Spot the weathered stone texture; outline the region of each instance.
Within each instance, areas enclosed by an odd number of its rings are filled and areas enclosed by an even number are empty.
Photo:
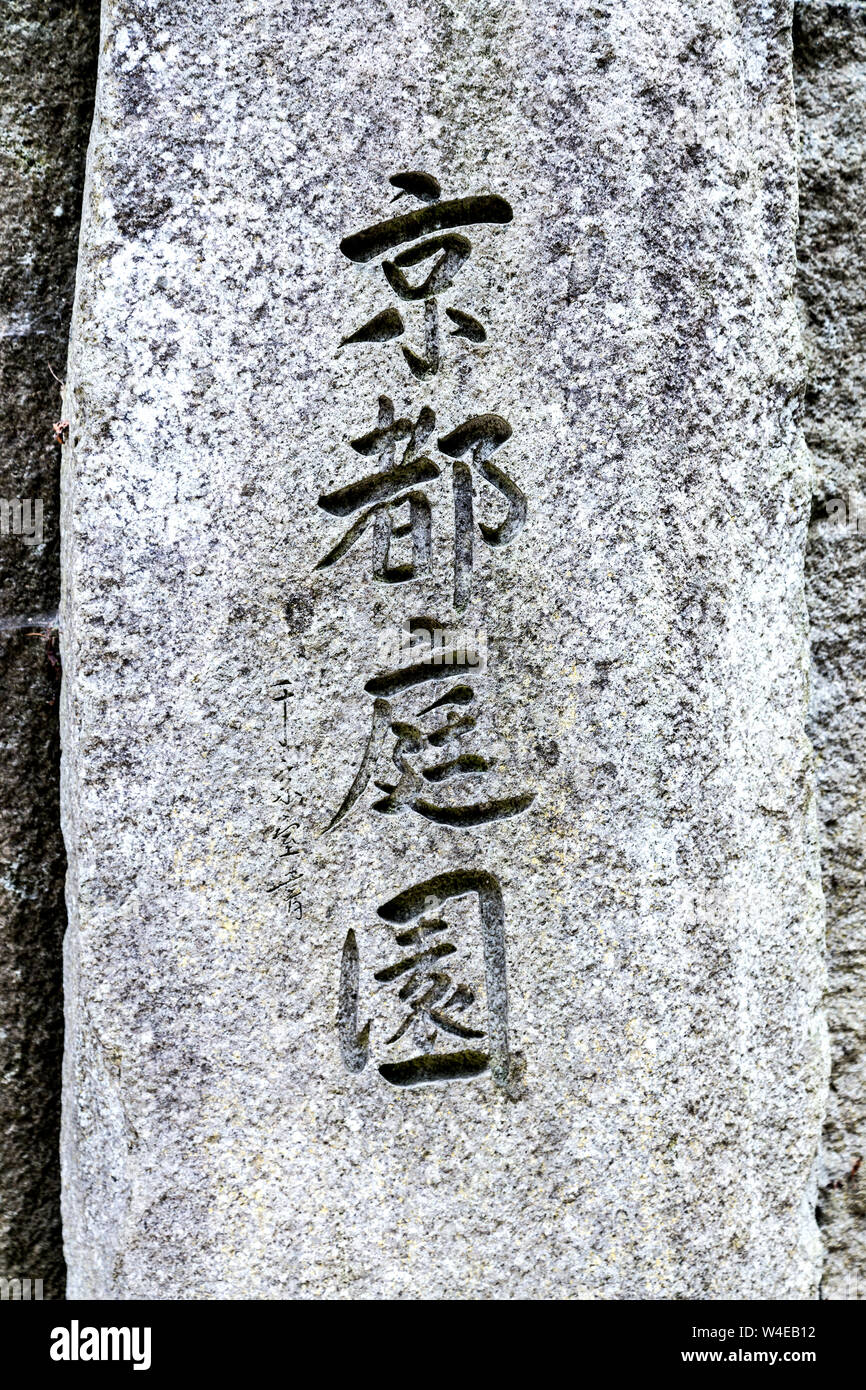
[[[802,561],[810,498],[809,460],[795,418],[803,379],[795,305],[796,151],[788,8],[784,5],[629,3],[329,4],[108,0],[67,392],[71,434],[64,464],[64,825],[71,866],[64,1139],[65,1225],[72,1294],[101,1297],[810,1297],[820,1276],[814,1173],[825,1093],[820,875],[806,715],[808,656]],[[510,1063],[472,1078],[402,1087],[387,1082],[395,989],[383,979],[411,912],[397,895],[440,876],[484,871],[504,895]],[[476,751],[493,763],[428,793],[450,806],[529,791],[533,804],[508,819],[455,829],[416,809],[380,815],[398,772],[386,759],[353,810],[323,834],[355,776],[369,732],[381,634],[416,616],[487,629],[490,667],[478,687]],[[341,239],[400,211],[429,206],[387,182],[407,169],[435,174],[447,199],[478,193],[508,199],[512,222],[463,228],[473,252],[438,301],[484,322],[487,342],[442,335],[439,372],[416,381],[399,348],[423,345],[424,307],[396,299],[378,266],[341,255]],[[409,583],[376,580],[369,534],[331,568],[315,568],[351,523],[316,502],[379,466],[349,446],[376,427],[380,395],[413,422],[426,405],[437,417],[425,450],[442,475],[420,487],[433,507],[432,564]],[[468,477],[440,444],[465,418],[494,412],[514,431],[493,460],[528,498],[526,525],[498,549],[476,537],[471,597],[461,616],[453,608],[454,489],[461,518]],[[494,896],[488,896],[484,964],[470,898],[445,906],[478,988],[475,1018],[503,1018]],[[398,303],[408,328],[402,340],[340,345],[359,325]],[[488,525],[503,519],[504,500],[475,474],[475,507]],[[282,843],[302,886],[300,922],[273,858]],[[430,734],[422,707],[448,690],[442,681],[398,710]]]
[[[46,1297],[62,1297],[65,1280],[59,1226],[59,1123],[62,1034],[61,953],[65,859],[59,824],[58,669],[55,631],[47,642],[32,634],[55,620],[59,599],[59,455],[51,429],[60,412],[59,386],[50,373],[63,374],[73,293],[81,190],[95,76],[99,6],[92,0],[60,5],[45,0],[6,0],[0,34],[0,500],[26,500],[43,502],[42,543],[28,544],[20,535],[0,534],[0,757],[3,766],[0,816],[0,1276],[42,1278]]]
[[[815,464],[815,508],[807,565],[813,665],[810,732],[817,751],[829,957],[828,1017],[833,1051],[833,1067],[826,1126],[820,1216],[827,1253],[822,1296],[833,1299],[866,1298],[866,1172],[860,1165],[866,1153],[866,645],[866,305],[866,9],[862,4],[800,3],[796,9],[795,46],[798,110],[801,134],[799,262],[804,329],[808,358],[805,429]]]

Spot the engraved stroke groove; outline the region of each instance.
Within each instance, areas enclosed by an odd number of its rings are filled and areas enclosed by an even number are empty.
[[[379,1073],[392,1085],[405,1087],[430,1082],[461,1079],[483,1074],[490,1064],[487,1054],[480,1051],[466,1050],[458,1053],[448,1054],[427,1054],[401,1062],[380,1064]]]
[[[481,223],[506,224],[513,220],[513,211],[509,203],[499,195],[472,195],[467,197],[432,203],[345,237],[340,244],[340,250],[349,259],[358,263],[364,263],[401,244],[438,231],[448,231],[458,227]]]
[[[351,1072],[361,1072],[366,1065],[368,1057],[370,1025],[369,1020],[362,1030],[358,1031],[358,1007],[360,972],[359,954],[354,930],[347,931],[342,954],[338,1004],[338,1028],[341,1052],[345,1067]]]

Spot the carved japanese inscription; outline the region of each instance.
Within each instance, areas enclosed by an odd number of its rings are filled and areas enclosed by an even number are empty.
[[[357,751],[351,781],[335,791],[318,833],[351,833],[352,820],[364,811],[381,822],[384,835],[393,817],[414,817],[451,831],[478,830],[528,812],[536,796],[532,788],[517,783],[508,759],[490,756],[490,711],[502,697],[488,665],[484,633],[455,628],[470,600],[478,547],[507,548],[527,523],[527,500],[509,465],[512,425],[498,410],[440,416],[434,400],[399,416],[390,395],[381,392],[371,407],[367,432],[346,441],[362,462],[316,501],[320,510],[341,524],[327,536],[316,568],[348,581],[359,572],[382,584],[406,586],[436,580],[438,616],[405,613],[400,646],[370,671],[357,697],[367,705],[367,735]],[[370,906],[370,912],[391,934],[376,933],[381,959],[363,961],[356,930],[345,932],[339,969],[338,1029],[343,1065],[355,1074],[374,1064],[384,1082],[396,1087],[465,1079],[489,1072],[495,1083],[513,1092],[516,1070],[508,1035],[507,908],[500,882],[485,863],[482,837],[472,867],[449,863],[445,846],[440,871],[420,881],[394,885],[394,896]],[[386,302],[368,321],[344,334],[340,347],[360,352],[389,352],[398,339],[408,376],[431,387],[443,364],[443,320],[450,324],[450,335],[478,345],[488,340],[488,329],[469,304],[440,301],[458,282],[474,248],[468,232],[485,224],[506,226],[514,214],[503,196],[487,193],[446,200],[435,177],[417,169],[392,176],[397,199],[412,199],[417,206],[343,238],[339,250],[353,264],[378,263]],[[494,501],[485,521],[476,515],[475,497],[482,487]]]

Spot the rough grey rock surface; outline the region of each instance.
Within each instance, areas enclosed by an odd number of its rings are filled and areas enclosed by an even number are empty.
[[[810,732],[817,751],[828,940],[828,1014],[833,1060],[825,1140],[820,1215],[827,1256],[821,1295],[831,1299],[866,1298],[866,1063],[866,910],[864,906],[866,781],[866,437],[862,407],[866,391],[866,175],[862,159],[866,135],[866,8],[861,4],[799,4],[795,15],[795,65],[801,141],[799,260],[804,329],[808,358],[805,429],[815,462],[815,508],[807,566],[813,661]]]
[[[795,1298],[815,1296],[821,1266],[814,1189],[828,1059],[821,1003],[823,917],[810,749],[805,734],[809,651],[802,568],[810,498],[809,458],[796,419],[803,378],[795,304],[796,150],[788,6],[694,3],[325,4],[107,0],[71,348],[63,503],[64,589],[63,820],[70,861],[63,1159],[65,1236],[72,1297],[358,1297]],[[486,633],[487,666],[401,689],[388,680],[384,639],[412,620]],[[351,237],[406,212],[410,231],[449,225],[446,207],[475,220],[442,248],[442,266],[403,260],[385,235]],[[483,222],[473,195],[507,200],[511,221]],[[414,496],[390,513],[395,472]],[[355,521],[354,545],[320,568]]]
[[[62,1297],[65,1283],[60,1232],[59,1126],[62,1037],[61,981],[65,859],[59,821],[59,671],[55,624],[59,598],[59,453],[51,429],[60,412],[59,387],[50,372],[63,373],[73,295],[80,202],[96,65],[98,5],[88,0],[62,5],[43,0],[10,0],[4,5],[0,41],[0,497],[6,503],[28,499],[33,530],[22,517],[31,542],[11,530],[13,516],[4,514],[0,546],[0,757],[2,764],[0,827],[0,1276],[42,1279],[44,1297]],[[37,538],[35,501],[42,501],[42,542]]]

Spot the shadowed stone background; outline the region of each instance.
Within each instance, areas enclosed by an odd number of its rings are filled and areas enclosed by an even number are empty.
[[[815,465],[815,497],[807,571],[813,665],[810,732],[817,754],[824,893],[826,899],[829,985],[827,1003],[833,1062],[824,1140],[824,1166],[819,1213],[826,1253],[822,1293],[828,1299],[866,1298],[866,1045],[866,595],[866,193],[866,7],[861,4],[810,3],[796,6],[794,36],[797,107],[801,132],[799,270],[807,364],[804,424]],[[834,499],[844,502],[847,531],[830,523],[827,509]]]
[[[0,752],[3,752],[3,806],[0,806],[0,1274],[44,1279],[47,1298],[63,1294],[57,1175],[59,1061],[62,1012],[58,956],[63,927],[63,852],[57,827],[57,668],[53,643],[29,634],[49,629],[58,601],[57,451],[52,442],[51,423],[61,412],[57,385],[48,368],[62,377],[75,260],[82,167],[91,111],[99,7],[91,0],[62,5],[47,0],[12,0],[5,8],[0,36],[0,233],[4,239],[0,266],[0,498],[41,497],[45,505],[45,543],[28,548],[18,537],[0,537]],[[626,169],[639,170],[634,212],[644,227],[649,287],[666,314],[675,314],[674,344],[687,336],[689,295],[697,302],[708,283],[724,298],[722,267],[700,252],[696,227],[727,184],[742,190],[741,200],[768,198],[768,260],[780,267],[780,300],[790,290],[791,173],[785,155],[755,180],[761,158],[745,139],[744,147],[725,156],[700,124],[709,116],[709,126],[729,133],[732,108],[766,133],[766,115],[781,116],[782,146],[794,136],[784,73],[791,57],[783,34],[792,14],[783,5],[758,24],[749,5],[705,7],[693,22],[631,5],[631,33],[628,15],[613,23],[605,5],[594,6],[592,19],[578,5],[554,8],[571,37],[570,63],[560,64],[542,26],[535,37],[545,57],[525,87],[517,76],[521,40],[515,38],[513,7],[470,4],[463,16],[441,14],[435,6],[399,8],[401,62],[391,94],[376,63],[368,73],[348,63],[351,79],[385,92],[384,110],[394,103],[389,120],[398,128],[400,104],[408,98],[419,118],[432,126],[424,136],[413,137],[399,152],[413,158],[418,152],[439,168],[456,158],[456,173],[469,174],[488,153],[456,138],[453,123],[469,119],[482,129],[508,127],[501,115],[491,115],[508,92],[529,94],[558,113],[561,92],[593,129],[582,163],[571,165],[564,151],[559,156],[559,179],[551,185],[549,235],[542,238],[537,250],[551,264],[537,303],[546,303],[562,268],[570,334],[596,346],[589,378],[578,376],[577,358],[572,365],[580,402],[586,407],[593,372],[605,360],[605,330],[589,325],[613,306],[614,319],[629,302],[623,276],[634,276],[644,264],[632,231],[620,239],[611,216],[629,206],[618,184]],[[304,56],[292,53],[299,32],[309,27],[309,63],[327,61],[334,50],[346,57],[366,42],[377,52],[388,47],[392,12],[377,12],[375,32],[365,36],[358,26],[329,38],[328,15],[314,6],[232,5],[222,21],[220,6],[179,5],[173,27],[149,0],[108,5],[103,126],[93,183],[104,179],[104,213],[94,203],[94,244],[83,263],[82,315],[93,312],[95,272],[102,253],[116,257],[118,284],[145,252],[163,258],[163,272],[152,287],[140,268],[130,282],[131,307],[137,293],[168,296],[154,324],[124,308],[119,323],[112,323],[119,301],[105,297],[108,338],[133,326],[130,361],[136,361],[141,388],[138,415],[126,414],[123,427],[152,428],[148,391],[174,388],[191,371],[196,383],[188,397],[207,423],[197,428],[186,419],[204,454],[219,429],[233,375],[250,355],[260,361],[263,387],[268,388],[287,367],[280,335],[270,337],[260,326],[273,313],[272,297],[280,298],[279,277],[265,274],[248,312],[232,299],[231,264],[243,262],[244,248],[226,234],[216,251],[215,225],[238,219],[258,246],[256,269],[271,255],[259,234],[256,178],[234,206],[218,194],[232,184],[232,161],[259,159],[266,217],[277,227],[285,215],[264,186],[295,152],[294,132],[305,128],[305,110],[297,111],[289,140],[283,125],[293,94],[281,102],[278,89],[288,70],[302,92],[310,91]],[[799,285],[807,360],[805,429],[815,464],[815,502],[807,558],[809,612],[812,626],[811,737],[816,748],[829,943],[828,1015],[834,1060],[821,1166],[818,1218],[825,1246],[822,1296],[863,1298],[866,1280],[866,1202],[863,1177],[865,1059],[864,998],[866,995],[863,895],[864,870],[862,786],[866,774],[866,718],[861,707],[866,644],[861,621],[866,606],[862,533],[827,533],[827,504],[839,496],[856,509],[858,492],[864,486],[862,420],[865,384],[862,287],[866,276],[866,210],[862,151],[866,145],[866,26],[863,5],[802,2],[795,9],[794,67],[802,153],[800,172]],[[158,1002],[156,1053],[147,1068],[139,1056],[139,1036],[153,1031],[144,1011],[144,1029],[116,1031],[99,998],[113,983],[120,999],[137,979],[134,959],[116,971],[106,955],[101,979],[85,1002],[89,1020],[83,1024],[73,995],[73,1048],[87,1053],[74,1081],[81,1129],[69,1149],[71,1240],[78,1289],[113,1293],[134,1289],[146,1294],[167,1268],[187,1281],[187,1291],[251,1293],[260,1281],[248,1216],[243,1215],[251,1201],[257,1212],[255,1221],[271,1231],[268,1259],[279,1251],[284,1220],[271,1182],[261,1175],[288,1172],[292,1181],[308,1181],[310,1167],[285,1169],[269,1138],[259,1156],[257,1144],[269,1132],[260,1096],[258,1122],[249,1130],[249,1154],[195,1124],[233,1125],[241,1136],[248,1104],[240,1100],[230,1078],[251,1063],[250,1043],[224,1063],[222,1108],[208,1094],[206,1079],[212,1069],[205,1024],[188,1022],[197,988],[214,989],[213,979],[189,992],[169,975],[159,988],[143,974],[145,996]],[[612,1071],[609,1059],[615,1056],[616,992],[627,977],[611,966],[611,950],[626,959],[634,928],[622,925],[609,934],[611,947],[603,964],[614,1027],[606,1046],[607,1061],[584,1019],[566,1035],[570,1055],[578,1059],[586,1103],[601,1107],[602,1117],[612,1088],[622,1086],[622,1102],[628,1106],[628,1087],[645,1090],[644,1108],[634,1112],[644,1157],[621,1168],[622,1180],[612,1186],[600,1213],[615,1211],[621,1238],[612,1244],[606,1239],[603,1216],[584,1228],[590,1261],[580,1269],[585,1288],[602,1287],[610,1295],[724,1288],[735,1296],[767,1291],[775,1279],[783,1297],[786,1289],[815,1292],[820,1262],[810,1233],[810,1203],[814,1203],[814,1181],[802,1186],[803,1208],[798,1217],[800,1254],[793,1245],[773,1247],[774,1236],[764,1249],[732,1227],[740,1268],[710,1270],[721,1249],[719,1231],[724,1229],[725,1168],[712,1170],[722,1176],[715,1213],[703,1189],[709,1156],[701,1176],[689,1179],[689,1164],[695,1162],[696,1146],[716,1145],[713,1106],[699,1091],[686,1097],[685,1116],[698,1117],[689,1139],[690,1119],[670,1127],[676,1108],[651,1102],[655,1125],[671,1129],[669,1156],[648,1140],[642,1127],[654,1089],[634,1042],[658,1036],[637,1022],[637,1012],[624,1021],[632,1050]],[[718,915],[724,913],[731,858],[755,853],[747,803],[738,805],[736,819],[713,824],[730,845],[709,851],[699,839],[678,847],[678,863],[710,853],[696,889],[686,876],[681,884],[667,884],[673,902],[684,895],[693,899],[694,928],[714,922],[722,930],[720,946],[713,954],[707,941],[680,982],[683,999],[698,1031],[690,1038],[686,1023],[677,1024],[681,1054],[698,1067],[702,1048],[708,1057],[725,1055],[715,1043],[708,1010],[730,1017],[731,1001],[738,1001],[742,1066],[753,1055],[753,1039],[773,1028],[773,1011],[782,1009],[783,995],[757,994],[748,955],[740,951],[739,980],[725,983],[728,950],[736,956],[736,936],[726,937]],[[575,1224],[575,1203],[592,1206],[576,1175],[587,1173],[586,1136],[579,1127],[568,1135],[561,1116],[543,1115],[543,1132],[528,1159],[541,1172],[555,1173],[570,1152],[571,1166],[552,1182],[550,1191],[565,1200],[565,1220],[561,1203],[552,1202],[548,1216],[547,1244],[540,1244],[561,1269]],[[273,1287],[370,1289],[399,1286],[404,1255],[395,1248],[379,1277],[316,1254],[317,1241],[310,1229],[301,1232],[301,1249],[307,1252],[298,1271],[289,1262],[259,1286],[265,1297]],[[674,662],[687,690],[691,660],[713,661],[714,644],[699,641],[691,610],[712,624],[728,599],[687,567],[669,593],[681,644]],[[174,560],[162,537],[142,568],[146,589],[158,568],[179,607],[182,633],[194,635],[210,664],[222,640],[215,641],[205,602],[177,598],[177,566],[188,563],[188,582],[208,581],[202,555]],[[761,1220],[755,1165],[763,1161],[770,1172],[778,1157],[770,1134],[762,1161],[759,1127],[786,1113],[755,1097],[763,1063],[749,1062],[748,1114],[738,1127],[741,1146],[752,1125],[756,1139],[742,1147],[734,1182],[746,1177],[752,1222]],[[320,151],[324,165],[344,157],[355,168],[355,192],[344,217],[355,217],[355,205],[385,211],[372,185],[391,171],[397,150],[382,150],[365,136],[366,160],[357,158],[353,133],[334,136]],[[671,112],[685,99],[697,119],[686,158],[702,171],[713,191],[704,210],[677,175],[638,154],[642,138],[683,158],[672,141]],[[287,619],[284,638],[267,636],[267,649],[304,657],[297,635],[312,630],[312,651],[325,650],[321,612],[305,576],[273,600]],[[679,482],[663,503],[699,567],[707,565],[708,546],[690,531],[681,499],[696,488],[682,453],[686,432],[668,455]],[[634,673],[618,651],[611,656],[602,640],[585,650],[595,661],[595,675],[584,698],[594,701],[621,681],[625,703],[634,692]],[[118,915],[134,951],[163,950],[147,909],[126,898]],[[606,805],[613,814],[628,815],[628,803],[610,796],[598,801],[600,786],[619,771],[609,751],[580,789],[604,820]],[[184,318],[181,305],[208,302],[236,317],[229,348],[215,326],[203,333],[195,322]],[[635,303],[619,321],[631,332],[624,383],[637,366],[642,374],[653,360]],[[170,123],[173,82],[184,110],[193,110],[193,128],[160,144],[162,133],[149,127],[151,105],[160,100],[163,123]],[[195,278],[183,289],[179,266],[185,241],[209,247],[203,259],[211,301],[202,300]],[[112,572],[123,573],[123,547],[102,552],[111,559],[88,641],[103,642],[101,612],[115,613]],[[585,473],[587,495],[608,509],[616,495],[617,471],[594,461]],[[249,408],[275,457],[285,445],[273,399]],[[351,1262],[363,1245],[346,1210],[338,1210],[325,1226]],[[207,483],[182,484],[182,465],[174,498],[181,538]],[[265,92],[271,135],[265,123],[244,124],[245,110],[232,105],[238,90]],[[186,179],[195,187],[199,221],[176,220],[174,252],[170,236],[158,231],[172,208],[183,207]],[[327,1146],[339,1132],[339,1117],[307,1116],[296,1133]],[[672,782],[657,802],[663,814],[683,816],[689,803],[700,815],[719,817],[711,799],[702,808],[693,791],[677,806]],[[196,81],[206,95],[197,109],[172,71],[179,50],[198,73]],[[688,199],[688,236],[682,230],[668,243],[670,190]],[[290,197],[314,206],[320,196],[321,166],[309,183],[289,177]],[[164,1091],[165,1125],[186,1124],[194,1138],[178,1138],[176,1150],[161,1136],[157,1094]],[[592,954],[582,959],[574,990],[600,997]],[[271,1020],[271,1038],[279,1056],[292,1055],[291,1023]],[[412,1172],[423,1188],[442,1165],[443,1155],[432,1149]],[[148,340],[164,372],[174,357],[181,375],[155,378],[148,352],[134,345],[136,333]],[[671,749],[675,781],[682,786],[690,755],[681,763],[683,714]],[[541,1274],[531,1272],[527,1254],[511,1277],[533,1292],[544,1287]],[[100,512],[113,480],[99,472],[86,504]],[[663,1232],[667,1231],[682,1256],[677,1285],[671,1285]],[[441,1215],[441,1204],[414,1199],[421,1232]],[[348,1112],[351,1127],[366,1113],[366,1120],[382,1125],[375,1096]],[[546,736],[540,738],[541,763],[552,768],[561,760],[563,747]],[[620,83],[627,74],[647,124],[634,123]],[[657,368],[650,366],[651,379],[661,391],[661,410],[670,409],[675,368],[658,384]],[[675,552],[660,533],[645,530],[643,540],[670,562]],[[649,1204],[643,1182],[666,1184],[668,1207]],[[586,190],[582,220],[568,204],[564,183]],[[150,1162],[147,1145],[168,1179],[146,1185],[141,1174]],[[797,463],[794,532],[801,525],[804,464]],[[501,186],[527,188],[518,157],[516,169],[503,168]],[[262,479],[242,473],[233,496],[253,496]],[[254,583],[231,605],[232,623],[243,622]],[[682,357],[685,371],[706,371],[706,361],[693,347]],[[605,1284],[592,1272],[593,1260],[614,1260],[616,1267]],[[701,959],[712,974],[722,971],[722,988],[714,994],[700,974]],[[285,324],[315,334],[301,313],[283,309]],[[480,1267],[470,1271],[477,1288],[493,1288],[494,1276]],[[667,1083],[679,1084],[662,1039],[662,1075]],[[267,983],[256,984],[260,1018],[270,1009]],[[326,220],[325,246],[337,244],[340,219]],[[343,64],[331,76],[331,92],[345,98]],[[179,1254],[195,1228],[201,1235],[199,1253]],[[742,224],[722,219],[719,234],[736,240]],[[479,1226],[467,1250],[483,1250],[490,1237]],[[458,1227],[450,1243],[438,1241],[447,1256],[466,1239]],[[267,964],[252,969],[249,942],[242,968],[253,981]],[[570,815],[583,817],[573,772]],[[453,69],[447,55],[456,44],[467,70]],[[78,688],[91,700],[95,686],[82,685],[80,672],[89,670],[78,656]],[[674,283],[692,268],[703,267],[681,289],[678,302]],[[739,718],[754,710],[761,682],[753,687]],[[144,752],[160,755],[160,738],[151,729]],[[169,813],[184,821],[183,803],[190,797],[182,788],[177,795],[178,804]],[[691,1221],[678,1234],[675,1210],[678,1201]],[[110,389],[100,431],[111,437]],[[782,814],[772,795],[757,818]],[[763,499],[769,517],[779,500],[771,485]],[[153,486],[143,454],[138,488]],[[685,719],[707,739],[709,728],[692,713]],[[188,174],[176,165],[178,151],[189,148]],[[304,371],[321,372],[323,357],[312,354]],[[631,525],[627,512],[619,517],[621,547]],[[348,1141],[342,1161],[352,1165],[358,1142]],[[237,932],[219,905],[220,932]],[[332,1173],[327,1187],[340,1201],[341,1179]],[[334,961],[328,956],[322,974],[326,996]],[[610,574],[623,563],[623,550],[609,555]],[[796,562],[801,551],[796,538],[790,554],[796,591]],[[713,506],[699,489],[693,504],[713,512]],[[421,1101],[400,1102],[410,1122]],[[144,1079],[144,1098],[135,1095],[130,1077]],[[87,511],[75,520],[79,535],[87,535]],[[169,1253],[161,1264],[149,1230]],[[343,298],[338,313],[352,314],[359,306]],[[231,1006],[227,1036],[236,1030],[236,1003]],[[323,865],[326,889],[339,869]],[[517,1016],[520,1018],[521,968],[517,963]],[[164,405],[159,416],[160,429],[172,428]],[[205,1143],[210,1161],[202,1163],[195,1145]],[[724,723],[709,740],[725,745]],[[114,941],[124,948],[124,932],[111,925]],[[250,1091],[267,1063],[254,1064]],[[194,1192],[183,1204],[180,1190],[188,1180]],[[223,1253],[219,1260],[206,1249],[222,1241]],[[437,1116],[453,1134],[454,1115]],[[754,531],[752,541],[763,546],[768,532]],[[675,54],[676,65],[664,68],[663,53]],[[176,325],[161,345],[158,337],[168,323]],[[602,388],[625,399],[626,386]],[[88,1165],[83,1182],[78,1161],[83,1151]],[[230,952],[226,954],[226,971],[239,969]],[[218,705],[210,710],[218,725],[225,711]],[[767,1192],[766,1212],[773,1213],[772,1183]],[[801,1261],[797,1272],[784,1272],[789,1260]],[[628,738],[620,767],[630,767]],[[598,188],[608,181],[609,209]],[[101,956],[92,944],[90,960],[98,967]],[[316,1028],[315,1012],[298,1015]],[[633,1261],[643,1259],[646,1269],[638,1277]],[[609,1140],[617,1128],[602,1118]],[[725,639],[729,643],[737,624],[731,619]],[[727,58],[719,62],[720,44],[728,44]],[[416,50],[422,56],[418,72],[412,71]],[[127,652],[123,622],[117,639]],[[558,124],[555,141],[569,143]],[[356,1200],[363,1200],[363,1182],[358,1179]],[[327,275],[335,273],[322,247]],[[709,1264],[702,1266],[701,1247],[706,1246]],[[98,322],[90,325],[92,344],[97,337]],[[79,348],[88,335],[79,323]],[[782,1198],[783,1179],[775,1185],[777,1200]],[[126,688],[136,706],[135,682]],[[606,888],[597,903],[607,911]],[[379,1162],[375,1147],[364,1161]],[[68,811],[68,826],[76,824],[73,808]],[[218,1037],[210,1040],[214,1054],[219,1052]],[[276,1085],[277,1109],[285,1101]],[[183,1048],[169,1040],[182,1034]],[[605,858],[597,840],[593,854]],[[509,1141],[500,1128],[499,1147]],[[226,55],[238,43],[240,56]],[[221,975],[218,992],[229,989]],[[601,543],[603,557],[612,532]],[[323,1024],[333,1030],[333,1014]]]
[[[84,154],[92,113],[99,12],[97,1],[4,0],[0,31],[0,499],[43,499],[44,542],[31,546],[15,535],[0,536],[0,758],[2,765],[0,832],[0,1276],[43,1278],[45,1297],[62,1298],[65,1277],[60,1238],[58,1133],[62,1033],[61,944],[65,918],[63,898],[65,859],[59,825],[58,668],[56,630],[45,640],[30,634],[54,624],[59,600],[59,450],[53,442],[52,424],[60,415],[60,393],[50,369],[63,378],[74,283]]]

